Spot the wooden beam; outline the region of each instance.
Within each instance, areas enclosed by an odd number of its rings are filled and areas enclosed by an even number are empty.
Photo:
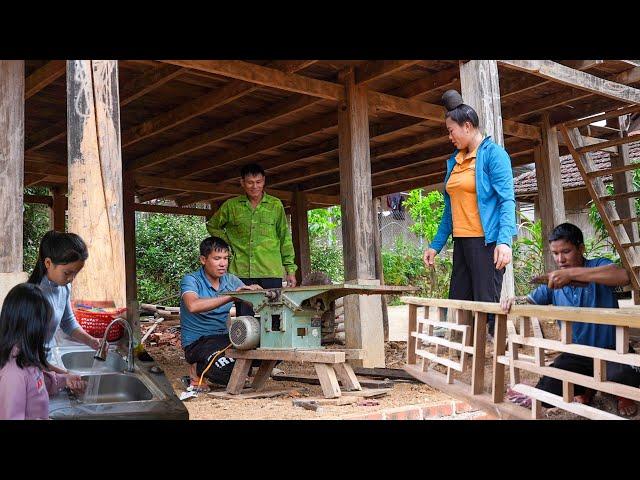
[[[366,88],[355,84],[355,71],[351,68],[341,72],[339,78],[343,82],[346,98],[338,107],[339,156],[341,181],[340,190],[342,218],[342,234],[344,255],[345,281],[358,283],[375,281],[375,258],[371,246],[374,240],[371,222],[373,217],[370,166],[368,111],[368,101]],[[345,315],[345,338],[347,348],[364,349],[366,355],[363,360],[352,360],[356,366],[369,367],[385,367],[385,361],[381,303],[379,296],[354,296],[346,296],[344,301]]]
[[[25,86],[24,99],[26,100],[30,98],[60,77],[65,74],[66,65],[66,61],[62,60],[54,60],[47,63],[29,75],[25,81]]]
[[[37,204],[43,204],[52,207],[53,205],[53,197],[48,195],[38,195],[24,194],[24,203]]]
[[[141,97],[162,85],[176,78],[184,73],[185,69],[170,65],[163,65],[150,70],[135,78],[123,85],[119,93],[121,98],[120,105],[122,107]]]
[[[546,240],[551,232],[556,226],[565,221],[565,212],[563,191],[556,129],[550,125],[549,117],[546,113],[542,118],[541,126],[542,138],[542,144],[535,149],[536,176],[538,187],[538,194],[542,224],[543,253],[546,272],[556,270],[556,265]]]
[[[51,225],[54,230],[60,232],[66,232],[66,213],[68,201],[65,194],[66,188],[55,187],[51,190],[53,194],[52,198],[51,213],[52,218]]]
[[[629,103],[640,103],[640,90],[618,83],[614,82],[583,72],[565,66],[549,60],[498,60],[502,64],[518,70],[523,71],[567,85],[611,98],[617,100]]]
[[[357,68],[355,72],[356,84],[365,84],[372,81],[408,68],[420,62],[419,60],[381,60],[379,61],[371,61],[362,66]]]
[[[578,70],[586,70],[598,65],[602,64],[605,60],[565,60],[558,62],[570,68]]]
[[[295,74],[288,74],[272,68],[265,67],[247,62],[231,60],[162,60],[164,62],[192,69],[204,71],[268,87],[275,88],[325,99],[338,101],[344,98],[344,90],[342,86],[334,83],[310,78]]]
[[[126,147],[146,138],[153,136],[221,106],[227,104],[258,90],[260,86],[238,80],[234,80],[220,88],[154,117],[142,123],[130,128],[122,134],[122,145]],[[278,61],[269,65],[270,67],[290,73],[304,69],[316,61]]]
[[[86,242],[91,252],[83,270],[75,277],[73,293],[74,299],[111,300],[118,307],[126,307],[125,266],[123,224],[122,162],[120,144],[120,122],[118,92],[118,69],[116,60],[69,60],[67,64],[67,116],[69,123],[68,146],[69,170],[69,230],[80,235]]]
[[[136,222],[135,199],[135,184],[132,172],[126,172],[123,176],[123,190],[122,194],[123,200],[123,222],[124,252],[126,292],[126,305],[128,306],[137,301],[137,280],[136,257]]]
[[[309,239],[308,216],[307,212],[308,206],[306,195],[304,192],[296,191],[292,202],[291,217],[291,223],[292,237],[298,269],[296,275],[298,281],[298,285],[300,285],[305,276],[309,274],[311,270],[311,259]]]
[[[199,208],[190,208],[176,207],[164,205],[139,203],[134,204],[135,211],[154,213],[174,214],[183,215],[188,215],[208,217],[212,214],[212,210],[210,210]]]
[[[17,274],[23,271],[23,215],[24,149],[24,103],[25,93],[24,60],[0,60],[0,138],[0,206],[0,224],[2,228],[0,232],[0,296],[2,301],[10,287],[19,282],[12,282],[13,275],[8,279],[6,274]],[[11,280],[11,285],[6,284]]]

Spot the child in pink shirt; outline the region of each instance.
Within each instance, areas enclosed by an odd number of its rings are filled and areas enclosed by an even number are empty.
[[[51,307],[40,288],[36,285],[26,283],[18,285],[11,289],[4,301],[0,315],[0,419],[49,419],[49,395],[53,395],[66,387],[76,390],[82,390],[85,383],[76,375],[56,373],[51,371],[46,359],[47,355],[45,347],[47,331],[51,317]]]

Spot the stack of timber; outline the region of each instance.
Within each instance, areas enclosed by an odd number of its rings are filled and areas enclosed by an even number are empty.
[[[329,344],[334,343],[345,344],[344,304],[342,298],[340,298],[335,301],[335,308],[325,313],[322,318],[322,344]]]

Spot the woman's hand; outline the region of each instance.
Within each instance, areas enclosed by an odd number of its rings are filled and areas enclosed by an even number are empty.
[[[427,268],[430,267],[434,266],[435,261],[435,257],[437,253],[434,249],[430,248],[424,251],[423,258],[424,263]]]
[[[87,382],[81,379],[81,377],[77,375],[68,375],[66,379],[66,385],[71,391],[77,395],[82,394],[85,390],[87,386]]]
[[[89,340],[88,338],[87,345],[90,347],[95,350],[98,350],[100,346],[101,340],[97,338],[91,336]]]
[[[512,259],[512,250],[507,244],[501,244],[496,246],[494,250],[494,259],[495,269],[499,270],[503,269],[506,265],[510,263]]]

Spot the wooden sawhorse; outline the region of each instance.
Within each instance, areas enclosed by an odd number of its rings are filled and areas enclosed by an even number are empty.
[[[362,390],[358,380],[351,366],[346,363],[346,356],[344,351],[317,350],[282,350],[268,349],[238,350],[230,348],[226,350],[225,355],[235,360],[234,368],[226,389],[229,394],[240,394],[244,388],[253,360],[263,360],[250,386],[256,391],[261,391],[272,370],[278,360],[289,361],[309,362],[313,364],[317,373],[323,393],[326,398],[335,398],[340,397],[342,393],[338,379],[342,382],[345,391]]]

